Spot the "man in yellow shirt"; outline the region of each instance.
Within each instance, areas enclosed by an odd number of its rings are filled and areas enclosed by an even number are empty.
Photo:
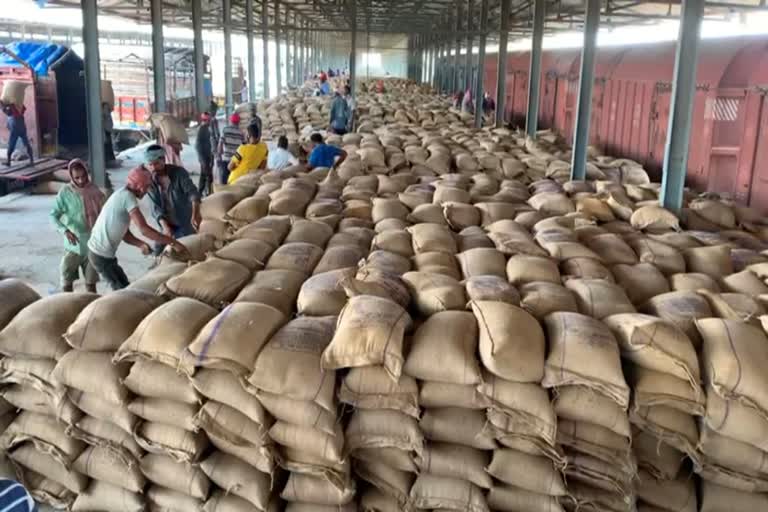
[[[240,146],[230,161],[228,168],[230,172],[227,184],[231,184],[241,177],[256,170],[265,168],[267,162],[268,150],[267,145],[260,141],[261,137],[261,130],[258,123],[250,123],[247,129],[249,139],[247,143]]]

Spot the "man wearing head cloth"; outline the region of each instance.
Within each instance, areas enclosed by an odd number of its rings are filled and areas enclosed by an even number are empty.
[[[193,234],[198,230],[201,221],[200,206],[200,194],[186,170],[181,167],[166,163],[163,147],[155,145],[151,145],[145,151],[143,168],[151,172],[152,182],[147,194],[152,206],[152,214],[166,236],[179,238]],[[162,252],[165,244],[157,244],[155,248],[155,254]]]
[[[94,224],[88,244],[90,264],[115,291],[129,286],[129,281],[124,271],[118,262],[116,255],[119,246],[123,241],[140,249],[146,256],[152,252],[148,244],[134,235],[130,230],[131,223],[145,237],[159,244],[170,245],[183,255],[188,253],[187,249],[173,238],[160,233],[148,225],[140,210],[139,201],[148,191],[152,183],[152,174],[141,166],[130,171],[125,186],[116,190],[105,203]]]

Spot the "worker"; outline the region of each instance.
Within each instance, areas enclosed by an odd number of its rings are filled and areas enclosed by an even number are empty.
[[[299,164],[298,159],[288,151],[288,140],[285,135],[281,135],[278,139],[276,146],[269,146],[269,150],[267,162],[267,169],[275,171],[280,171],[290,166],[297,165]]]
[[[6,166],[10,167],[13,153],[19,139],[26,147],[31,165],[34,163],[33,151],[28,138],[24,115],[26,111],[26,107],[22,105],[21,106],[11,103],[5,103],[0,100],[0,107],[7,117],[7,126],[9,134],[9,138],[6,161]]]
[[[152,207],[152,214],[166,236],[175,238],[179,238],[193,234],[198,230],[201,222],[200,203],[200,194],[186,170],[182,167],[166,163],[163,148],[153,144],[145,150],[143,168],[151,172],[152,181],[148,194]],[[158,256],[163,250],[165,244],[156,244],[154,253]]]
[[[375,85],[375,92],[379,94],[383,94],[385,91],[384,83],[383,80],[377,80],[377,81]]]
[[[130,245],[140,248],[143,254],[149,255],[152,251],[148,244],[131,233],[130,228],[131,222],[137,227],[142,235],[157,243],[172,246],[182,257],[190,255],[187,248],[173,238],[163,234],[149,226],[141,212],[139,203],[152,185],[152,174],[143,167],[137,167],[129,172],[125,186],[118,189],[111,195],[104,205],[94,225],[88,242],[89,262],[98,273],[103,277],[113,290],[123,289],[129,285],[129,281],[116,256],[119,245],[124,241]]]
[[[349,112],[349,122],[347,128],[347,132],[352,132],[354,128],[354,119],[356,108],[356,104],[349,84],[344,85],[344,98],[347,103]]]
[[[228,179],[228,185],[236,182],[239,178],[256,170],[266,168],[268,153],[268,146],[261,141],[261,124],[256,122],[252,122],[247,126],[248,138],[247,143],[238,147],[228,166],[230,173]]]
[[[108,102],[102,102],[102,120],[104,132],[104,145],[105,163],[107,166],[115,161],[116,159],[113,146],[112,134],[113,134],[114,125],[112,117],[112,112],[113,106]]]
[[[72,292],[81,272],[88,292],[96,293],[98,274],[88,260],[88,243],[92,229],[104,203],[105,197],[101,190],[91,182],[86,164],[81,159],[74,159],[68,163],[69,182],[58,193],[50,217],[57,230],[64,235],[64,244],[65,252],[60,265],[62,292]]]
[[[338,167],[347,157],[346,151],[335,146],[326,144],[319,133],[313,133],[310,138],[310,144],[311,150],[308,162],[308,166],[309,170],[319,167],[332,168]]]
[[[330,131],[338,135],[343,135],[347,133],[350,123],[351,114],[349,109],[349,105],[346,100],[339,91],[336,91],[330,108],[329,123],[329,131]]]
[[[230,116],[228,125],[223,128],[218,144],[216,154],[218,160],[219,176],[219,184],[227,184],[229,175],[229,164],[237,150],[241,145],[245,143],[245,139],[239,125],[241,121],[240,115],[235,113]]]
[[[214,158],[213,153],[213,136],[210,129],[211,115],[207,112],[203,112],[200,117],[200,122],[195,141],[195,146],[198,156],[198,161],[200,165],[200,176],[198,186],[199,193],[203,196],[209,195],[212,191],[213,179],[213,162]]]
[[[485,92],[483,99],[483,109],[484,115],[489,116],[495,111],[495,101],[488,92]]]
[[[327,79],[327,75],[323,72],[321,72],[319,78],[320,82],[319,89],[321,96],[326,96],[331,94],[331,90],[330,85]]]
[[[210,126],[212,137],[213,142],[214,140],[214,147],[217,145],[221,135],[217,115],[218,109],[218,105],[213,99],[210,103],[208,112],[209,112],[211,117],[210,122]]]
[[[463,112],[468,113],[474,113],[474,104],[472,100],[472,96],[470,88],[467,88],[464,94],[461,107]]]

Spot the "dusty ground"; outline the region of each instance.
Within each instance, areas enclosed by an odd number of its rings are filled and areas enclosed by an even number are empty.
[[[25,193],[14,193],[0,197],[0,276],[21,278],[26,281],[40,293],[44,295],[55,293],[60,290],[59,275],[59,263],[63,254],[62,238],[55,230],[48,217],[55,195],[33,195]],[[123,244],[118,252],[118,259],[132,281],[146,272],[153,262],[152,258],[143,256],[136,248]],[[123,186],[129,170],[137,165],[140,159],[142,147],[138,147],[119,154],[122,164],[120,169],[109,171],[114,189]],[[193,178],[196,183],[199,170],[195,149],[185,145],[182,155],[187,170],[194,174]],[[75,289],[84,289],[84,283],[78,282]],[[143,206],[144,213],[149,219],[145,199]],[[100,283],[98,291],[106,291],[106,287]]]

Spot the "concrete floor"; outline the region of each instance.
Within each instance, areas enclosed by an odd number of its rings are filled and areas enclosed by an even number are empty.
[[[48,217],[55,195],[35,195],[24,193],[14,193],[0,197],[0,277],[17,277],[27,282],[43,296],[60,291],[59,274],[59,265],[63,252],[62,236],[55,230]],[[146,272],[154,262],[153,257],[145,257],[134,247],[123,244],[118,251],[118,259],[131,280],[135,280]],[[128,172],[139,163],[143,146],[120,153],[119,158],[122,162],[120,169],[109,170],[114,189],[123,186]],[[193,179],[197,182],[199,167],[194,147],[185,146],[181,155],[187,170],[194,174]],[[146,199],[141,203],[145,217],[150,219]],[[84,289],[84,284],[80,281],[75,285],[76,290]],[[100,283],[99,292],[107,292],[106,286]]]

